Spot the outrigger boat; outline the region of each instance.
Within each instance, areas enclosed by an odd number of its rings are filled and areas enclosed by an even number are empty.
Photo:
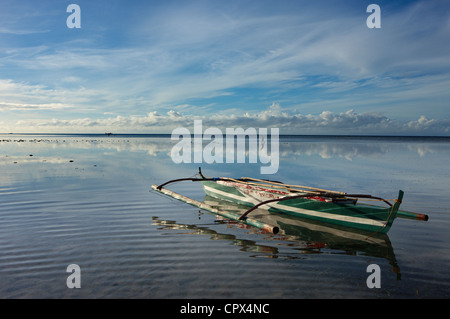
[[[289,185],[276,181],[264,180],[246,177],[238,179],[223,177],[213,178],[205,177],[199,168],[200,178],[184,178],[169,181],[161,185],[152,185],[152,188],[165,194],[221,215],[217,210],[213,210],[203,204],[163,188],[168,184],[181,181],[200,181],[206,194],[213,197],[250,207],[237,218],[224,216],[232,219],[277,233],[277,228],[270,225],[262,225],[248,216],[251,212],[258,208],[262,208],[274,213],[281,213],[357,229],[375,233],[387,233],[396,217],[410,218],[421,220],[429,220],[427,215],[403,211],[399,209],[404,193],[401,189],[396,199],[390,201],[382,198],[363,194],[350,194],[342,192],[298,185]],[[387,205],[383,206],[370,205],[362,202],[368,200],[382,202]]]

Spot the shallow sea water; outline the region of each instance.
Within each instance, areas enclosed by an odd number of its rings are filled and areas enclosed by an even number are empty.
[[[0,298],[247,298],[288,299],[311,298],[450,298],[450,199],[449,138],[285,137],[280,138],[280,167],[276,175],[260,175],[261,164],[201,164],[204,175],[235,177],[247,176],[272,179],[356,193],[366,193],[387,198],[395,198],[400,188],[406,192],[401,209],[428,214],[430,219],[426,222],[397,218],[387,236],[379,243],[336,237],[325,230],[327,225],[306,225],[289,233],[271,234],[224,220],[213,214],[164,196],[151,190],[151,185],[177,178],[194,176],[200,164],[174,164],[169,153],[174,144],[169,137],[121,135],[14,135],[0,135]],[[169,188],[201,202],[205,198],[200,184],[183,182]],[[81,270],[81,289],[69,289],[66,284],[69,264],[78,264]],[[380,267],[380,288],[368,288],[366,281],[370,274],[366,268],[373,263]]]

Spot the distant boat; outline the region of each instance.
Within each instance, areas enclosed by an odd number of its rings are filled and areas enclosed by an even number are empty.
[[[414,218],[421,220],[427,220],[429,216],[410,212],[399,211],[404,192],[400,190],[397,197],[392,203],[382,198],[363,194],[354,194],[298,185],[290,185],[279,182],[245,177],[238,179],[224,177],[212,178],[203,177],[200,170],[200,178],[186,178],[169,181],[159,186],[153,184],[154,189],[176,198],[182,196],[181,200],[197,206],[197,202],[189,202],[190,199],[163,188],[167,184],[175,182],[188,180],[193,181],[200,181],[206,194],[212,197],[250,207],[236,219],[242,222],[248,222],[250,213],[259,207],[274,213],[286,214],[366,231],[383,234],[388,232],[396,217]],[[371,205],[359,202],[367,200],[383,202],[384,206]]]

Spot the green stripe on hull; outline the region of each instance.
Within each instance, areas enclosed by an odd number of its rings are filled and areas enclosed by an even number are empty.
[[[296,207],[290,207],[286,209],[281,208],[280,205],[275,208],[270,208],[269,211],[288,214],[290,215],[304,217],[311,219],[335,224],[370,231],[376,231],[380,230],[381,233],[386,232],[393,222],[388,222],[385,228],[385,222],[389,214],[384,212],[382,214],[387,216],[385,220],[374,219],[374,220],[363,217],[361,211],[358,211],[358,216],[353,216],[349,214],[344,214],[348,211],[344,207],[339,210],[339,212],[334,212],[322,209],[317,211],[302,209],[302,211],[298,211]]]
[[[393,207],[389,207],[385,208],[381,207],[324,202],[301,198],[287,200],[270,204],[269,211],[303,217],[311,219],[335,224],[374,232],[385,233],[389,230],[391,225],[396,216],[400,202],[396,202]],[[233,187],[217,184],[216,182],[206,181],[203,184],[206,194],[218,198],[223,199],[247,206],[253,206],[258,203],[249,199]],[[399,196],[399,201],[401,201],[403,194],[401,190]]]

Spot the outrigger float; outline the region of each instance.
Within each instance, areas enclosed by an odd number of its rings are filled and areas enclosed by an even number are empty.
[[[152,185],[153,189],[166,195],[230,219],[274,233],[278,233],[279,227],[267,224],[250,217],[252,211],[259,209],[264,209],[270,212],[290,215],[374,233],[384,234],[388,232],[396,217],[427,221],[428,215],[399,210],[404,193],[401,189],[396,199],[388,200],[370,195],[360,194],[354,194],[306,186],[285,184],[281,182],[244,177],[237,179],[225,177],[212,178],[204,176],[199,168],[199,178],[184,178],[172,180],[160,185]],[[239,215],[233,214],[176,193],[164,187],[169,184],[183,181],[201,182],[205,193],[209,196],[249,207],[245,212]],[[379,206],[360,203],[365,201],[375,201],[382,202],[386,206]]]

